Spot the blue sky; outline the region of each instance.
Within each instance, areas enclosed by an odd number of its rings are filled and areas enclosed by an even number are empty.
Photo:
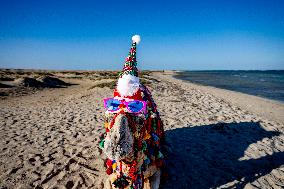
[[[121,69],[131,44],[131,36],[135,34],[141,35],[142,40],[137,49],[138,68],[143,69],[207,70],[240,69],[284,69],[284,1],[269,0],[265,1],[261,0],[232,1],[228,0],[186,1],[134,1],[85,1],[61,0],[55,1],[27,0],[23,1],[5,0],[0,0],[0,68],[73,69],[87,70],[94,69],[106,70]]]

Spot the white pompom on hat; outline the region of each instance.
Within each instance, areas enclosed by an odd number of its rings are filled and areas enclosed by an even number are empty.
[[[132,41],[135,42],[137,43],[135,44],[139,44],[141,40],[141,39],[140,35],[135,35],[132,37]]]

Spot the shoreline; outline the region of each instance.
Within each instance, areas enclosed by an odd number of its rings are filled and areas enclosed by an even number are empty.
[[[181,79],[175,78],[176,72],[166,72],[166,75],[170,76],[171,79],[176,80],[175,82],[182,82],[186,84],[188,84],[189,87],[193,87],[202,91],[205,92],[213,94],[218,97],[222,98],[231,103],[247,110],[252,113],[256,113],[258,115],[267,119],[279,122],[283,124],[284,124],[284,103],[274,100],[266,98],[235,91],[219,88],[212,86],[204,85],[188,81]]]
[[[281,95],[284,91],[282,78],[284,73],[284,70],[268,70],[264,71],[260,70],[214,70],[210,71],[183,71],[175,72],[174,78],[179,79],[186,81],[199,85],[205,86],[209,86],[222,89],[238,92],[271,100],[279,102],[284,104],[284,99]]]

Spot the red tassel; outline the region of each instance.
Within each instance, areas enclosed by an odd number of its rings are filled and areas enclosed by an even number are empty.
[[[107,167],[111,167],[112,166],[112,162],[109,158],[106,162]]]
[[[106,173],[109,175],[113,173],[113,169],[110,167],[106,169]]]
[[[134,161],[133,162],[130,169],[129,170],[129,175],[132,179],[133,181],[136,177],[136,173],[135,175],[136,172],[136,169],[137,163],[138,162]]]

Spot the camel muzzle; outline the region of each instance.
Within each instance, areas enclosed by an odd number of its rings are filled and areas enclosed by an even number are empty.
[[[133,148],[134,138],[130,128],[129,127],[129,123],[128,119],[125,114],[120,113],[116,116],[113,124],[105,139],[104,148],[104,152],[107,156],[108,158],[113,159],[119,161],[123,159],[128,159],[133,153]]]

